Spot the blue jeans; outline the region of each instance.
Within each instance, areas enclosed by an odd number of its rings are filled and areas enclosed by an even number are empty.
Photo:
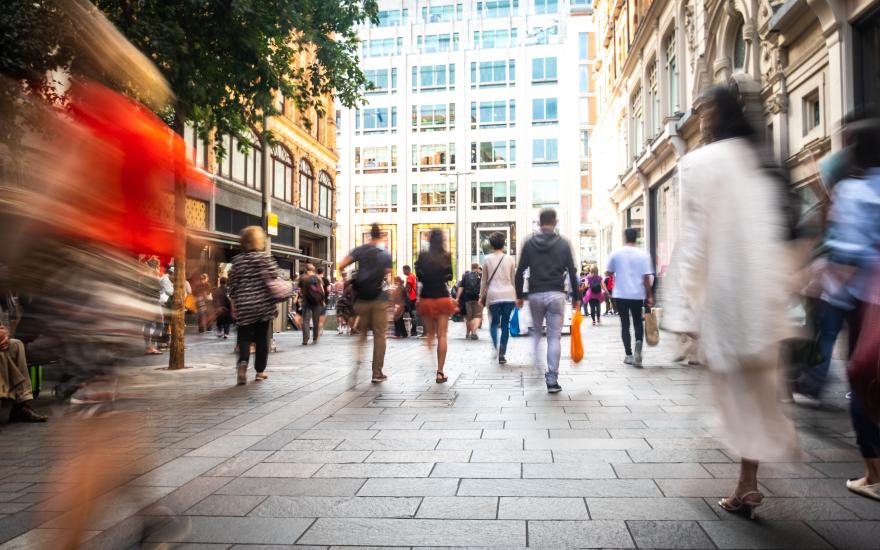
[[[489,305],[490,321],[490,335],[494,346],[498,348],[501,355],[505,355],[509,337],[510,318],[515,306],[514,302],[497,302]],[[499,324],[501,329],[500,345],[499,347],[498,333]]]
[[[542,327],[546,321],[547,347],[547,371],[545,375],[545,380],[548,386],[556,384],[558,380],[558,375],[561,352],[561,332],[564,319],[565,293],[561,292],[540,292],[536,293],[530,293],[528,297],[533,329],[532,331],[534,359],[536,366],[538,362],[538,356],[539,346],[542,334]]]
[[[813,397],[819,397],[827,382],[835,343],[845,323],[850,326],[850,353],[854,347],[854,341],[853,332],[855,311],[848,311],[834,306],[826,302],[822,302],[819,320],[819,332],[817,342],[817,350],[822,358],[821,362],[801,374],[797,380],[796,386],[799,391]]]

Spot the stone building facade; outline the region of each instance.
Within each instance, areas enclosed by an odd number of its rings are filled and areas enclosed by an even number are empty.
[[[599,115],[592,139],[594,212],[599,236],[599,262],[602,267],[612,249],[621,244],[623,228],[639,227],[641,243],[652,253],[660,277],[668,264],[680,227],[680,200],[677,173],[678,159],[703,143],[696,111],[701,97],[714,84],[735,86],[753,108],[751,114],[754,125],[778,162],[786,166],[805,207],[816,201],[819,190],[818,161],[841,147],[839,125],[845,114],[880,98],[877,67],[880,54],[880,1],[789,0],[784,2],[760,0],[599,0],[594,4],[598,43],[596,69]]]

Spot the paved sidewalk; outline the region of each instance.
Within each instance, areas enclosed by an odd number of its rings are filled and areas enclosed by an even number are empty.
[[[317,346],[301,347],[298,333],[279,336],[279,352],[270,356],[269,380],[235,387],[233,342],[202,335],[191,339],[186,372],[167,372],[145,365],[128,368],[131,399],[125,404],[142,418],[142,428],[106,449],[130,470],[129,482],[105,495],[105,511],[90,528],[88,548],[135,548],[143,522],[161,525],[173,513],[186,518],[153,530],[143,548],[164,548],[163,542],[188,542],[187,548],[485,547],[604,548],[879,548],[880,504],[850,495],[843,483],[862,472],[846,411],[794,410],[805,454],[803,462],[762,465],[761,488],[768,498],[754,523],[722,512],[715,503],[733,487],[738,467],[719,441],[713,411],[704,401],[699,369],[671,364],[675,349],[668,334],[658,348],[647,348],[644,370],[623,365],[616,318],[601,327],[586,326],[585,361],[572,366],[564,338],[560,394],[546,394],[542,373],[529,366],[531,341],[513,338],[506,367],[496,365],[484,330],[479,341],[464,341],[462,324],[452,325],[447,385],[434,384],[432,364],[421,340],[389,340],[386,384],[371,385],[369,366],[353,367],[354,339],[328,333]],[[0,549],[49,547],[71,512],[58,505],[69,484],[49,469],[88,425],[70,427],[56,418],[45,425],[3,425],[0,440]],[[832,389],[838,406],[846,407],[840,380]]]

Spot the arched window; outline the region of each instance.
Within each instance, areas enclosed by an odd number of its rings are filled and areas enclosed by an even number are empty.
[[[745,71],[747,53],[747,46],[744,37],[744,25],[742,21],[740,21],[733,36],[734,40],[733,45],[732,57],[733,67],[735,71]]]
[[[276,145],[272,149],[272,169],[271,173],[272,181],[272,191],[274,197],[285,201],[291,203],[293,202],[293,188],[292,184],[293,176],[293,160],[286,148]]]
[[[320,216],[327,218],[332,218],[332,204],[333,192],[332,190],[333,184],[332,180],[327,172],[323,170],[319,172],[318,184],[319,182],[318,212]]]
[[[299,207],[309,211],[312,211],[313,199],[313,189],[314,177],[311,165],[305,159],[301,159],[299,166]]]
[[[241,138],[234,136],[222,136],[226,156],[219,167],[219,173],[235,182],[257,190],[262,190],[262,173],[261,169],[262,151],[259,141],[253,133],[245,132]],[[242,145],[246,145],[246,150],[242,150]]]

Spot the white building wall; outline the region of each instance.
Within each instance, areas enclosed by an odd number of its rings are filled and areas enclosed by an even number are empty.
[[[421,7],[457,4],[451,1],[379,0],[380,10],[406,9],[408,18],[404,25],[362,28],[361,39],[402,38],[402,50],[399,55],[360,58],[362,69],[397,68],[397,92],[393,94],[369,94],[367,107],[397,107],[396,133],[360,135],[355,128],[356,110],[343,108],[339,121],[338,230],[339,250],[343,253],[362,243],[362,228],[374,222],[393,227],[393,255],[397,269],[414,261],[413,227],[425,225],[451,224],[455,229],[458,274],[473,260],[473,224],[514,224],[516,253],[533,230],[540,208],[532,206],[535,182],[554,181],[560,233],[576,243],[579,227],[578,80],[577,32],[567,29],[568,0],[559,1],[557,13],[535,14],[535,0],[521,0],[511,16],[479,19],[476,1],[462,1],[462,17],[453,21],[427,23],[422,20]],[[413,210],[412,185],[428,184],[455,185],[455,178],[440,175],[444,172],[472,172],[459,178],[461,187],[468,192],[461,196],[465,207],[458,213],[454,206],[442,211]],[[470,142],[516,140],[516,167],[501,169],[471,170]],[[471,208],[471,182],[516,181],[515,208],[485,210]],[[471,129],[471,102],[516,100],[515,126],[511,128]],[[511,87],[471,88],[471,62],[514,59],[516,78]],[[455,130],[423,132],[411,132],[412,106],[455,103]],[[417,66],[455,63],[455,89],[450,91],[412,92],[412,67]],[[412,172],[412,145],[455,143],[455,165],[443,171]],[[397,173],[356,173],[355,148],[396,145]],[[365,212],[354,204],[356,187],[396,185],[397,211]],[[517,46],[481,50],[474,47],[474,31],[517,28]],[[422,54],[417,47],[418,35],[459,33],[458,51]],[[532,99],[557,97],[558,123],[550,125],[532,125]],[[532,160],[533,139],[555,139],[558,145],[558,166],[534,166]],[[532,83],[532,59],[540,57],[557,57],[557,79],[555,83]],[[557,26],[558,34],[549,37],[547,45],[534,45],[535,38],[529,36],[539,29]]]

